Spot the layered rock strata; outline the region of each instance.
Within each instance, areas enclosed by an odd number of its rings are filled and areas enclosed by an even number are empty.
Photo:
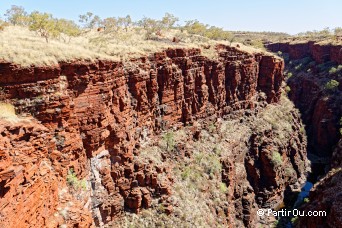
[[[126,63],[105,61],[60,63],[55,66],[22,68],[12,63],[0,63],[1,100],[12,103],[23,120],[13,123],[3,120],[1,124],[0,152],[1,156],[0,176],[1,190],[0,206],[1,212],[1,225],[12,227],[58,226],[64,224],[82,227],[94,225],[101,226],[116,218],[124,211],[138,212],[142,209],[150,206],[153,197],[167,204],[173,181],[168,167],[158,166],[152,162],[142,163],[134,159],[139,152],[139,148],[149,135],[156,134],[172,126],[189,124],[198,119],[203,119],[212,115],[222,116],[241,109],[252,109],[257,106],[259,94],[264,93],[268,103],[277,102],[280,98],[283,75],[283,61],[275,56],[260,54],[252,54],[230,47],[218,46],[219,58],[215,61],[200,55],[200,49],[169,49],[151,56],[132,60]],[[87,184],[83,188],[72,186],[70,179],[72,169],[79,181],[85,180]],[[258,177],[253,182],[254,188],[261,188],[264,184]],[[162,180],[157,178],[161,172],[170,177]],[[279,192],[287,186],[275,183]],[[286,157],[291,155],[284,151]]]

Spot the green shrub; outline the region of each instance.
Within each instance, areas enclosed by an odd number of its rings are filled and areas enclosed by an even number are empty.
[[[331,67],[329,71],[329,74],[335,74],[337,71],[338,70],[334,67]]]
[[[285,173],[287,176],[291,176],[295,174],[295,170],[291,167],[287,167],[286,169],[285,167]]]
[[[57,20],[56,21],[56,28],[54,29],[58,30],[56,32],[60,34],[62,33],[68,36],[68,40],[64,39],[64,42],[68,41],[69,43],[71,38],[72,37],[76,37],[80,35],[81,33],[81,31],[76,23],[70,20],[63,19],[59,19]]]
[[[272,153],[271,161],[274,166],[281,166],[283,162],[282,159],[282,157],[279,152],[275,151],[273,152]]]
[[[219,188],[222,193],[226,193],[228,190],[228,189],[225,183],[220,183],[219,186]]]
[[[291,222],[292,224],[296,224],[298,220],[298,217],[293,217],[292,219],[291,217]]]
[[[324,88],[327,90],[333,90],[337,89],[338,85],[339,87],[339,82],[335,80],[334,81],[333,79],[329,81],[325,84]]]
[[[67,183],[76,190],[81,190],[79,189],[86,190],[87,188],[87,184],[85,179],[81,180],[78,179],[73,169],[69,169],[67,177]]]
[[[163,138],[166,144],[167,150],[168,151],[172,151],[174,148],[175,144],[174,133],[171,131],[167,132],[166,134],[164,134]]]
[[[288,86],[285,87],[285,92],[288,93],[291,91],[291,88]]]
[[[169,13],[165,13],[164,17],[162,18],[161,22],[164,28],[169,29],[173,27],[174,27],[175,23],[180,20],[178,19],[180,18],[178,18],[173,15]]]
[[[186,23],[184,27],[182,28],[185,30],[189,33],[192,34],[194,34],[206,37],[210,39],[219,40],[227,40],[232,38],[233,36],[230,32],[226,31],[225,31],[221,28],[213,26],[208,27],[210,26],[209,25],[201,23],[197,20],[189,20],[191,21],[186,21]],[[231,44],[232,42],[234,40],[231,40]]]

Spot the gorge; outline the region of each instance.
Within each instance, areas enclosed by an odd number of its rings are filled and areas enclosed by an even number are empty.
[[[241,227],[270,226],[276,221],[258,217],[256,211],[261,208],[280,208],[286,191],[299,192],[310,172],[310,163],[307,157],[311,160],[313,172],[324,163],[319,175],[329,172],[325,179],[318,178],[304,210],[328,210],[328,218],[299,219],[300,227],[342,226],[340,206],[341,172],[341,135],[339,131],[339,119],[342,113],[341,106],[342,77],[333,74],[330,79],[339,80],[339,87],[326,98],[323,88],[329,78],[314,75],[314,71],[301,73],[286,65],[286,73],[293,71],[293,76],[286,80],[290,89],[287,99],[285,90],[284,59],[268,53],[245,51],[238,47],[217,45],[218,59],[210,59],[202,55],[200,49],[170,49],[124,62],[99,60],[91,62],[81,61],[61,62],[54,66],[44,67],[33,66],[24,68],[9,62],[0,62],[0,100],[11,103],[15,108],[17,115],[10,118],[1,118],[0,153],[0,226],[9,227],[103,227],[121,220],[124,215],[135,213],[144,217],[149,227],[158,225],[149,223],[148,217],[162,214],[169,217],[174,226],[216,226]],[[341,47],[327,47],[308,42],[303,44],[275,43],[266,47],[274,52],[289,53],[289,61],[311,57],[318,65],[330,61],[342,64]],[[182,218],[177,212],[177,207],[185,207],[188,201],[194,203],[186,213],[194,213],[193,219]],[[192,197],[199,199],[196,203],[187,199]],[[204,206],[195,214],[196,206]],[[207,197],[208,201],[197,202]]]

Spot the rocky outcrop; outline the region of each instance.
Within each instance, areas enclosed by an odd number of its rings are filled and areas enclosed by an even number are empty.
[[[302,208],[305,212],[312,211],[323,211],[327,213],[327,216],[305,217],[300,217],[297,227],[340,227],[342,215],[340,210],[341,206],[340,196],[341,188],[341,180],[342,155],[341,134],[340,130],[341,126],[342,107],[341,105],[342,101],[341,76],[337,73],[332,73],[327,69],[320,70],[316,69],[318,64],[325,63],[331,61],[337,64],[342,64],[342,45],[337,45],[316,43],[311,41],[299,44],[283,43],[270,44],[268,48],[273,51],[280,51],[289,54],[290,60],[298,59],[308,57],[312,58],[317,64],[307,66],[304,72],[294,69],[289,65],[286,70],[294,74],[288,80],[288,84],[290,88],[289,97],[295,104],[301,112],[303,121],[306,125],[309,145],[308,150],[308,154],[313,164],[313,172],[320,175],[318,181],[310,192],[309,201]],[[335,80],[341,83],[337,88],[326,88],[326,83],[331,80]]]
[[[288,80],[288,84],[292,90],[289,93],[289,97],[296,105],[301,112],[303,120],[307,127],[307,133],[309,136],[309,144],[312,153],[322,157],[331,157],[333,149],[337,143],[340,137],[339,128],[339,120],[342,114],[341,103],[341,98],[338,94],[342,91],[335,91],[336,95],[327,95],[324,90],[325,79],[322,83],[322,79],[314,75],[306,74],[302,75],[298,75]]]
[[[23,68],[11,63],[0,63],[0,71],[1,99],[14,104],[18,113],[22,115],[30,114],[36,119],[29,122],[18,122],[15,130],[10,122],[2,122],[2,127],[8,129],[1,137],[2,162],[0,167],[2,191],[0,202],[3,216],[1,224],[10,227],[49,226],[47,218],[65,207],[65,199],[70,199],[75,208],[73,217],[67,216],[55,224],[70,224],[83,227],[89,226],[89,212],[91,212],[95,225],[100,226],[116,218],[125,210],[139,212],[142,208],[150,206],[153,197],[167,204],[171,192],[172,178],[168,175],[170,167],[159,167],[152,162],[142,163],[134,159],[139,152],[139,147],[146,137],[178,124],[190,124],[195,120],[215,115],[222,116],[238,109],[253,109],[258,102],[258,94],[264,93],[268,103],[278,102],[281,92],[283,61],[273,56],[260,54],[251,54],[234,48],[221,46],[219,50],[219,60],[212,60],[202,56],[199,49],[171,49],[124,63],[103,61],[61,63],[56,66]],[[78,192],[65,196],[62,186],[73,188],[66,183],[67,175],[72,168],[79,179],[86,178],[91,196],[78,197]],[[16,149],[26,152],[25,162],[16,162]],[[27,217],[22,220],[8,220],[14,216],[14,209],[19,214],[25,213]],[[41,209],[35,208],[35,213],[28,213],[34,199]],[[13,202],[23,200],[23,207],[14,206]],[[157,178],[159,172],[169,177],[162,180]],[[47,164],[44,172],[39,169],[42,164]],[[13,136],[19,143],[8,142]],[[27,178],[19,176],[28,171]],[[28,143],[30,150],[22,148]],[[27,187],[24,187],[34,180],[38,180]],[[25,126],[33,124],[38,128]],[[24,189],[28,189],[30,193],[24,193]],[[21,191],[21,195],[14,192]],[[30,200],[26,198],[36,196]]]
[[[311,56],[316,63],[320,64],[329,61],[335,62],[338,64],[342,64],[342,44],[338,45],[332,44],[326,43],[328,44],[312,41],[302,41],[298,42],[291,42],[275,43],[267,44],[266,46],[270,51],[275,52],[281,51],[281,52],[289,54],[290,59],[300,59],[306,57]]]
[[[301,217],[298,224],[298,227],[342,227],[342,217],[341,211],[342,203],[341,199],[342,185],[342,139],[340,139],[332,154],[331,166],[332,168],[325,176],[316,183],[310,193],[309,198],[309,203],[305,204],[301,209],[306,213],[311,212],[320,212],[325,214],[321,216]]]
[[[15,123],[8,122],[0,119],[0,194],[0,204],[1,212],[0,221],[1,227],[57,227],[63,224],[70,226],[86,227],[92,224],[91,214],[87,210],[83,211],[82,207],[86,204],[87,196],[82,193],[80,196],[82,200],[77,200],[68,195],[63,189],[65,181],[63,178],[67,174],[63,174],[68,164],[67,158],[56,149],[56,141],[53,133],[34,119],[26,118]]]
[[[334,147],[337,143],[340,137],[339,128],[339,121],[342,114],[341,105],[341,85],[333,92],[325,88],[326,83],[332,79],[337,81],[341,81],[341,77],[337,74],[329,74],[329,69],[323,70],[319,70],[316,65],[331,61],[337,64],[342,64],[341,60],[342,56],[342,45],[326,44],[321,42],[307,41],[303,42],[289,42],[268,44],[266,47],[275,52],[280,51],[284,53],[288,53],[290,60],[294,60],[309,57],[316,61],[314,66],[311,62],[309,67],[305,68],[305,72],[301,72],[288,66],[287,70],[293,73],[294,77],[289,78],[287,83],[291,89],[289,93],[289,97],[296,105],[302,113],[303,120],[307,127],[309,138],[310,151],[313,153],[322,157],[330,157]]]
[[[342,185],[342,172],[341,168],[331,170],[325,177],[316,184],[310,193],[309,199],[310,201],[302,208],[305,213],[314,212],[318,215],[321,213],[320,216],[301,217],[298,224],[298,227],[311,227],[315,228],[322,227],[341,227],[342,225],[341,209],[342,205],[341,195]]]

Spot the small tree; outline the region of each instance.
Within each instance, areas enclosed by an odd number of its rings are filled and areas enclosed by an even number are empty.
[[[132,22],[131,18],[128,14],[126,17],[119,17],[118,20],[118,25],[124,28],[126,32],[128,31],[128,27],[131,26]]]
[[[70,42],[71,38],[79,36],[81,32],[78,25],[73,21],[64,19],[59,19],[58,21],[57,19],[56,29],[60,34],[62,33],[68,36],[69,37],[68,42]],[[66,39],[64,39],[64,42],[66,42]]]
[[[334,35],[337,36],[342,36],[342,27],[338,27],[334,29]]]
[[[326,37],[330,36],[331,34],[331,32],[329,27],[324,28],[323,30],[319,31],[319,36]]]
[[[197,20],[189,20],[191,21],[186,21],[184,28],[186,30],[191,34],[195,34],[205,36],[206,31],[208,27],[208,25],[205,25],[201,23]]]
[[[8,9],[4,15],[6,17],[6,21],[14,25],[18,25],[25,26],[27,25],[29,21],[27,12],[25,11],[23,7],[14,5],[12,5],[10,9]]]
[[[179,19],[173,15],[169,13],[165,13],[165,15],[162,19],[161,22],[164,28],[169,29],[173,27],[178,20],[179,22]]]
[[[58,21],[57,20],[53,18],[51,14],[43,13],[37,12],[39,11],[35,11],[30,14],[29,19],[30,23],[29,28],[31,31],[35,31],[41,36],[45,38],[46,42],[49,42],[49,38],[53,37],[57,37],[61,34],[57,26]]]
[[[153,33],[156,33],[161,31],[162,27],[161,21],[160,21],[153,19],[145,17],[144,18],[138,21],[137,24],[142,27],[146,30],[146,39],[151,39]]]
[[[105,27],[105,32],[108,33],[116,31],[118,31],[119,27],[118,23],[118,19],[114,17],[108,17],[110,18],[105,18],[101,23],[102,26]]]
[[[82,26],[85,30],[86,29],[89,31],[94,28],[99,26],[101,24],[101,20],[99,16],[92,14],[94,13],[89,12],[85,13],[87,14],[79,15],[79,22],[80,22],[84,25]]]

